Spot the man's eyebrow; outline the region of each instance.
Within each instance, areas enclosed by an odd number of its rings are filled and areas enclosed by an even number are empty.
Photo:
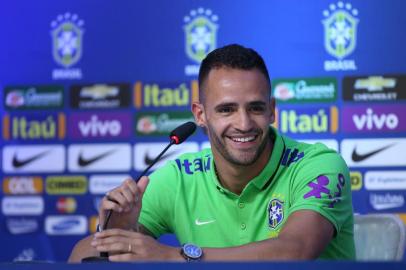
[[[226,103],[221,103],[215,106],[215,109],[217,109],[225,107],[234,107],[239,105],[237,103],[229,102],[224,102]]]
[[[248,105],[253,106],[265,106],[266,104],[266,102],[262,101],[253,101],[248,103],[250,104]]]

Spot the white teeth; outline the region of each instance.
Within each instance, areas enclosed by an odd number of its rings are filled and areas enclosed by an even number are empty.
[[[255,138],[255,136],[250,136],[252,137],[238,138],[232,138],[233,141],[240,142],[246,142],[253,141]]]

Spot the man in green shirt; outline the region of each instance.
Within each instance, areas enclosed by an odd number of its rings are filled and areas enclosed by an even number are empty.
[[[210,140],[211,148],[197,153],[186,153],[155,172],[149,177],[144,177],[137,183],[129,179],[103,199],[99,219],[100,224],[104,223],[106,210],[113,209],[113,214],[108,228],[78,243],[71,255],[70,262],[78,261],[83,257],[109,251],[109,261],[194,260],[220,261],[239,260],[330,259],[355,259],[350,179],[348,169],[342,158],[335,152],[320,144],[311,145],[298,142],[283,136],[270,126],[275,121],[275,101],[270,96],[270,79],[263,59],[253,50],[237,45],[230,45],[212,51],[202,62],[199,74],[199,102],[193,103],[192,108],[196,123],[204,129]],[[174,233],[182,244],[183,248],[169,247],[154,240],[163,233]]]

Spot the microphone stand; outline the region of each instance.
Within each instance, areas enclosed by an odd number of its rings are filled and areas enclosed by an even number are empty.
[[[196,124],[192,122],[186,122],[173,130],[170,134],[170,142],[165,148],[154,160],[139,176],[136,181],[137,183],[140,178],[146,174],[149,170],[162,156],[173,144],[179,144],[186,140],[196,129]],[[83,258],[82,262],[108,262],[108,252],[100,252],[100,256],[95,256]],[[103,225],[102,230],[107,229],[107,227],[113,211],[110,208],[107,212],[106,220]],[[108,198],[111,201],[118,203],[118,202]]]
[[[165,147],[165,148],[153,161],[139,176],[136,181],[137,182],[139,181],[141,177],[145,175],[152,167],[173,144],[178,144],[178,139],[172,135],[170,143]],[[86,257],[82,259],[82,262],[88,263],[95,262],[107,262],[108,260],[108,252],[100,252],[100,256],[98,257],[99,256]],[[103,230],[107,228],[109,221],[113,212],[110,208],[107,212],[106,220],[105,221],[102,228]],[[109,199],[110,200],[117,203],[117,201]]]

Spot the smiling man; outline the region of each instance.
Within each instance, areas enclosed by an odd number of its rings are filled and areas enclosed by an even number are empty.
[[[203,60],[199,74],[200,100],[191,106],[197,124],[203,128],[209,137],[211,148],[197,153],[185,154],[156,171],[149,177],[144,177],[137,183],[129,179],[119,187],[111,191],[102,202],[99,218],[100,225],[104,223],[106,210],[113,209],[113,214],[108,228],[79,242],[71,254],[70,261],[75,262],[86,256],[96,255],[100,252],[108,252],[110,261],[166,260],[185,261],[205,260],[209,261],[309,259],[355,259],[350,179],[348,169],[342,158],[335,152],[320,144],[311,145],[297,142],[280,134],[270,126],[275,121],[275,102],[270,93],[270,79],[263,59],[253,50],[237,45],[230,45],[213,51]],[[165,233],[174,233],[183,246],[178,248],[161,244],[154,239]]]

